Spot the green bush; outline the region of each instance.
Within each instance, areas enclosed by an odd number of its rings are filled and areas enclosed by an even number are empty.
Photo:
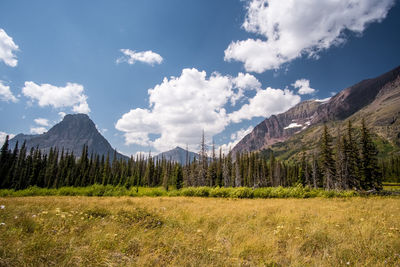
[[[214,187],[216,188],[211,188],[209,195],[210,197],[214,197],[229,198],[233,189],[234,188],[218,187]]]
[[[234,188],[231,192],[231,193],[230,197],[235,198],[253,198],[254,196],[254,192],[251,188],[243,187],[237,187],[239,188]]]
[[[300,184],[294,187],[267,187],[254,189],[246,187],[187,187],[179,189],[174,189],[167,191],[162,187],[132,187],[128,189],[123,186],[119,186],[95,184],[87,187],[63,187],[56,189],[41,188],[34,186],[22,190],[0,189],[0,197],[13,197],[36,196],[113,196],[130,196],[134,197],[147,196],[151,197],[168,196],[208,197],[229,198],[308,198],[321,197],[325,198],[340,197],[347,197],[360,196],[360,193],[352,190],[343,191],[316,189],[305,187]],[[367,193],[365,196],[369,196]]]

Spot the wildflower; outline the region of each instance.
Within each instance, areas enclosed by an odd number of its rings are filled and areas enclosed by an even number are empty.
[[[18,216],[15,216],[14,219],[18,219]]]
[[[0,205],[0,209],[5,209],[5,205]]]
[[[33,213],[32,218],[36,218],[36,215],[34,214]]]

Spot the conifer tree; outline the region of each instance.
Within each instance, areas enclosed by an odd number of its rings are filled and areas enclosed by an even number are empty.
[[[343,145],[345,152],[344,159],[345,157],[344,168],[344,176],[348,189],[360,189],[360,178],[359,167],[360,163],[359,156],[359,150],[357,146],[357,143],[354,136],[354,130],[351,121],[348,121],[347,134],[343,141]]]
[[[328,190],[334,189],[335,166],[335,162],[333,158],[332,142],[332,138],[328,131],[326,124],[324,124],[323,133],[321,138],[320,149],[320,158],[323,176],[324,188]]]
[[[379,171],[377,156],[378,153],[375,145],[372,140],[371,136],[363,118],[362,122],[361,135],[361,143],[360,141],[361,149],[361,173],[362,177],[361,182],[361,187],[365,190],[373,189],[380,190],[382,189],[382,182],[381,175]]]
[[[183,184],[183,173],[182,168],[180,164],[176,164],[175,167],[174,171],[174,175],[175,185],[176,189],[178,189],[182,188]]]

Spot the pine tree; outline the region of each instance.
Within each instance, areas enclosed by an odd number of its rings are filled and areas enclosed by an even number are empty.
[[[202,186],[206,185],[207,172],[208,168],[208,163],[207,146],[205,140],[204,130],[203,129],[200,147],[199,158],[199,162],[198,169],[199,167],[198,176],[198,182],[195,184]]]
[[[340,128],[338,128],[338,132],[336,140],[336,156],[335,161],[336,175],[335,182],[336,180],[335,188],[342,189],[348,189],[348,184],[346,174],[346,172],[347,174],[345,162],[346,164],[346,156],[344,144],[345,142],[341,135]]]
[[[7,135],[4,143],[1,149],[0,154],[0,188],[5,188],[6,184],[4,183],[6,183],[5,179],[8,172],[10,156],[10,153],[8,148],[9,144],[9,136]]]
[[[174,171],[174,175],[175,185],[176,189],[178,189],[182,188],[183,184],[183,173],[182,168],[180,164],[176,164],[175,167]]]
[[[153,186],[154,172],[154,162],[151,155],[151,151],[147,160],[146,170],[144,175],[144,179],[146,184],[145,185],[150,187]]]
[[[354,137],[354,130],[351,121],[348,121],[347,134],[343,141],[343,145],[345,153],[344,158],[345,158],[344,167],[344,178],[347,185],[346,187],[350,189],[360,189],[360,181],[359,164],[360,166],[359,152],[356,141]]]
[[[361,182],[361,187],[365,190],[373,189],[380,190],[382,189],[382,179],[381,175],[379,171],[377,156],[378,152],[375,145],[372,140],[371,136],[368,129],[366,127],[364,119],[362,120],[361,137],[361,143],[360,141],[361,149],[361,173],[362,177]]]
[[[335,166],[335,162],[333,158],[332,143],[332,138],[328,131],[326,124],[324,126],[320,147],[320,158],[323,175],[324,187],[325,189],[330,190],[334,188]]]
[[[110,175],[111,177],[111,173],[110,160],[109,153],[108,151],[104,165],[102,175],[102,184],[105,185],[109,183]]]

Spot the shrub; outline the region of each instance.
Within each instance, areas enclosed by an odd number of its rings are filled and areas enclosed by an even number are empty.
[[[233,198],[253,198],[254,194],[253,190],[251,188],[243,187],[238,187],[233,189],[230,196]]]
[[[216,188],[211,188],[210,193],[209,191],[209,196],[212,197],[217,197],[226,198],[230,197],[231,193],[233,189],[234,188],[218,187],[214,187]]]

